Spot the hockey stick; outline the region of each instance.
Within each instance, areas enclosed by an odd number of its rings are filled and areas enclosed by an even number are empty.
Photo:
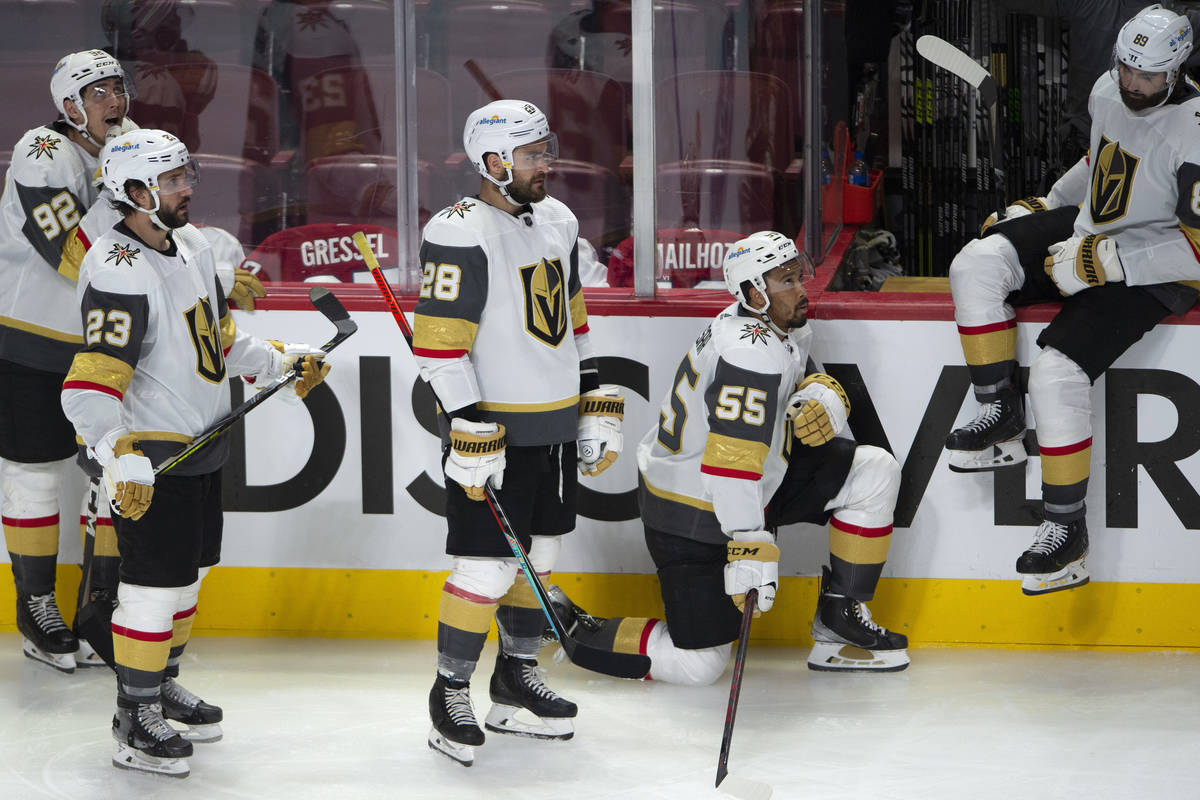
[[[98,513],[99,478],[92,478],[89,482],[86,522],[86,533],[83,558],[85,568],[74,625],[78,637],[85,640],[109,667],[115,669],[115,661],[111,628],[113,606],[111,600],[104,598],[97,602],[90,599],[94,563],[94,550]],[[99,602],[108,603],[106,612],[99,606]]]
[[[294,369],[274,380],[272,384],[258,392],[200,434],[184,449],[155,468],[155,475],[164,474],[231,429],[240,419],[298,377],[299,373]],[[335,325],[336,334],[320,348],[327,354],[357,331],[357,324],[352,320],[339,300],[326,287],[318,286],[310,290],[309,297],[315,308]]]
[[[650,670],[650,660],[646,655],[608,651],[583,644],[568,634],[563,623],[554,610],[544,586],[529,561],[529,557],[490,484],[485,483],[485,498],[503,536],[525,575],[545,616],[568,658],[577,665],[595,672],[616,677],[637,679],[644,677]],[[364,234],[360,231],[353,234],[353,239],[364,259],[387,305],[398,325],[411,351],[413,347],[413,332],[391,288],[388,284],[377,260]]]
[[[935,65],[952,73],[977,90],[989,114],[992,133],[990,144],[992,166],[1002,203],[1004,199],[1002,159],[999,150],[999,121],[996,117],[997,87],[992,75],[982,66],[961,50],[938,36],[924,34],[916,41],[916,48],[919,54]]]
[[[472,59],[469,59],[464,62],[464,67],[488,97],[490,102],[501,100],[503,96],[492,82],[486,76],[476,62]]]
[[[773,794],[772,788],[767,784],[736,776],[729,776],[727,768],[733,731],[740,694],[748,645],[751,623],[757,603],[757,589],[750,589],[745,596],[744,610],[727,707],[726,717],[716,774],[716,787],[724,793],[741,800],[768,800]]]

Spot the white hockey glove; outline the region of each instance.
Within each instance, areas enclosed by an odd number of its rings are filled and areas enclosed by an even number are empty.
[[[103,469],[103,477],[112,508],[119,515],[136,521],[146,513],[151,503],[154,490],[155,475],[151,461],[139,450],[133,434],[120,435],[120,429],[107,434],[93,450],[96,459]]]
[[[584,394],[580,399],[577,435],[577,456],[578,468],[583,475],[598,476],[616,461],[623,447],[622,425],[625,399],[616,385],[606,384]]]
[[[254,311],[256,298],[266,298],[266,291],[261,282],[253,272],[239,267],[234,269],[233,284],[228,293],[228,299],[234,303],[238,308],[244,311]]]
[[[1125,277],[1116,242],[1102,234],[1090,234],[1083,237],[1074,237],[1051,245],[1048,249],[1049,254],[1044,263],[1045,272],[1050,276],[1063,296],[1069,296],[1085,289],[1101,286],[1106,283],[1124,281]]]
[[[286,398],[304,399],[310,391],[322,382],[330,370],[330,365],[323,361],[325,355],[324,351],[306,344],[287,344],[274,340],[267,340],[272,347],[268,350],[269,362],[264,374],[268,382],[256,388],[263,389],[273,381],[295,369],[299,372],[297,378],[286,388],[279,392]]]
[[[735,531],[727,545],[727,563],[724,568],[724,578],[725,590],[740,611],[745,609],[745,593],[752,589],[758,589],[757,610],[763,612],[770,611],[775,598],[778,581],[778,564],[780,552],[773,535],[769,531],[759,530],[755,531]]]
[[[822,372],[809,375],[798,385],[797,390],[789,399],[785,417],[791,422],[793,435],[805,445],[816,446],[824,444],[839,434],[845,428],[850,410],[850,404],[844,389],[837,380]]]
[[[501,424],[490,422],[476,422],[454,417],[451,423],[450,439],[451,449],[444,468],[446,476],[460,485],[469,498],[475,501],[482,501],[485,497],[485,483],[489,482],[495,491],[501,489],[506,461],[505,452],[506,446],[505,427]]]
[[[982,237],[990,227],[1000,221],[1005,221],[1025,216],[1034,213],[1048,210],[1047,198],[1043,197],[1032,196],[1018,201],[1006,207],[1001,218],[999,212],[993,212],[985,220],[980,229],[980,237]]]

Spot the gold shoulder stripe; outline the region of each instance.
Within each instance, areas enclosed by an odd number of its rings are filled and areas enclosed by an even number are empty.
[[[75,356],[65,382],[82,381],[101,385],[112,389],[123,395],[127,391],[133,376],[133,368],[121,360],[101,353],[89,352],[79,352]]]
[[[63,246],[58,272],[72,282],[77,282],[79,271],[83,258],[87,251],[86,247],[79,237],[79,231],[77,226],[71,232]]]
[[[702,460],[703,465],[720,469],[761,474],[769,449],[768,445],[762,442],[747,440],[710,432],[707,439],[705,451]]]
[[[578,290],[575,294],[571,296],[569,303],[572,328],[577,329],[587,324],[588,318],[585,301],[582,290]]]

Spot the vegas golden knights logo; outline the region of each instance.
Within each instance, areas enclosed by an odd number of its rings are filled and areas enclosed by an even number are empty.
[[[184,312],[196,353],[196,372],[208,382],[219,383],[225,378],[226,372],[220,338],[220,331],[207,298],[201,298],[198,303]]]
[[[1125,216],[1128,211],[1133,183],[1140,159],[1121,149],[1118,142],[1112,142],[1101,136],[1099,151],[1093,168],[1090,203],[1092,220],[1097,224],[1111,223]]]
[[[567,329],[566,283],[561,259],[543,259],[539,263],[519,268],[524,290],[525,322],[527,331],[536,338],[555,348],[563,341]]]

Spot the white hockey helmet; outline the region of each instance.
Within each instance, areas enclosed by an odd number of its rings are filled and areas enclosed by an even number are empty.
[[[102,50],[95,49],[68,54],[58,62],[51,76],[50,89],[55,106],[62,114],[66,121],[88,139],[92,138],[86,130],[88,122],[83,100],[83,89],[96,81],[114,77],[121,80],[127,101],[125,111],[127,116],[133,93],[119,60]],[[64,103],[70,98],[83,116],[83,123],[76,123],[70,120]]]
[[[1117,63],[1145,72],[1166,72],[1167,96],[1173,89],[1181,67],[1187,60],[1193,49],[1193,36],[1192,27],[1187,17],[1164,8],[1158,3],[1143,9],[1124,24],[1118,33],[1113,52],[1113,79],[1119,82]]]
[[[150,192],[154,207],[146,210],[160,227],[167,227],[158,222],[156,214],[160,207],[159,192],[173,193],[194,185],[198,179],[197,169],[185,145],[174,136],[164,131],[152,129],[137,129],[109,141],[102,150],[99,157],[104,185],[111,191],[115,199],[137,208],[141,208],[126,192],[126,182],[132,180],[142,182]],[[186,168],[183,177],[175,180],[172,186],[160,186],[159,180],[161,175],[179,167]]]
[[[801,265],[803,277],[811,277],[813,273],[812,265],[806,254],[799,252],[794,243],[789,237],[774,231],[759,231],[739,240],[727,248],[723,261],[723,273],[727,289],[746,309],[758,313],[765,309],[752,307],[743,286],[747,281],[765,297],[767,293],[765,274],[775,268],[797,259]]]
[[[518,147],[546,140],[552,157],[558,156],[557,137],[551,131],[547,118],[534,104],[520,100],[503,99],[487,104],[468,115],[464,129],[463,140],[465,151],[479,173],[502,189],[512,182],[513,154]],[[504,180],[498,180],[489,174],[485,157],[487,153],[497,153],[506,171]]]

